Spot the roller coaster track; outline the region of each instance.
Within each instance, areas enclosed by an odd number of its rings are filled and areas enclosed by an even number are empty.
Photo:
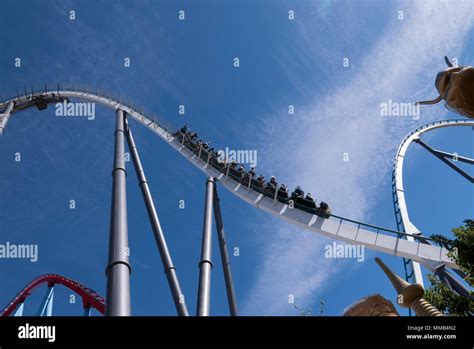
[[[4,128],[9,118],[16,112],[35,106],[39,109],[44,109],[46,104],[59,102],[61,98],[74,99],[98,103],[114,110],[122,110],[134,119],[152,131],[194,165],[209,176],[215,177],[223,186],[236,196],[255,207],[297,226],[333,239],[353,244],[361,244],[370,249],[419,262],[441,263],[450,268],[459,268],[448,256],[445,248],[424,243],[419,241],[420,236],[384,228],[333,215],[328,218],[324,218],[298,209],[293,209],[288,205],[263,195],[236,181],[209,165],[209,159],[205,161],[195,154],[181,143],[174,135],[175,130],[166,127],[164,122],[159,122],[156,117],[149,116],[144,112],[105,93],[94,92],[86,88],[71,87],[67,88],[58,85],[58,89],[50,89],[46,87],[42,90],[18,95],[0,102],[0,110],[4,110],[0,117],[0,134]],[[430,239],[424,237],[424,241]]]
[[[78,282],[57,274],[45,274],[34,279],[19,292],[8,304],[1,313],[1,316],[8,316],[13,313],[16,309],[20,309],[20,314],[16,315],[22,315],[23,305],[27,298],[34,290],[42,285],[46,284],[51,291],[55,284],[62,285],[78,294],[82,298],[84,310],[89,311],[92,307],[104,315],[105,311],[105,299],[93,290]],[[51,297],[45,297],[45,300],[52,303]],[[51,295],[52,293],[47,292],[47,295]]]
[[[420,139],[423,134],[437,129],[446,128],[467,126],[474,127],[474,120],[445,120],[428,123],[421,126],[413,130],[404,138],[399,147],[396,156],[392,173],[392,194],[396,220],[398,230],[407,234],[406,238],[410,241],[418,240],[423,243],[427,244],[430,242],[423,238],[420,231],[411,220],[409,216],[405,195],[405,189],[403,183],[403,167],[406,154],[410,145]],[[423,285],[421,270],[420,266],[418,262],[413,262],[404,257],[405,274],[407,281],[413,280],[413,281]],[[420,262],[431,272],[435,272],[441,264],[431,260],[425,260]],[[408,269],[411,264],[411,271]]]

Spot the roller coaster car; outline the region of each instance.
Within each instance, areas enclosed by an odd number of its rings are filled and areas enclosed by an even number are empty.
[[[226,166],[222,163],[218,161],[218,153],[213,150],[209,150],[208,154],[209,158],[209,164],[213,167],[221,172],[222,172],[225,167]],[[207,162],[207,157],[206,160]]]
[[[236,181],[239,182],[241,181],[242,176],[241,172],[239,172],[237,168],[231,166],[229,169],[229,177],[230,177]]]
[[[294,203],[294,207],[310,213],[316,213],[317,207],[315,202],[314,199],[310,199],[306,198],[300,196],[292,195],[291,199]]]
[[[221,161],[219,161],[218,156],[218,154],[215,154],[215,158],[214,156],[212,157],[210,162],[212,166],[220,172],[225,174],[227,169],[227,166],[225,162]]]
[[[38,110],[43,110],[47,109],[48,103],[48,102],[44,97],[40,96],[34,98],[33,101]]]
[[[265,181],[263,180],[253,179],[252,177],[251,181],[251,185],[252,189],[262,194],[265,194]]]
[[[266,184],[264,190],[264,195],[265,195],[272,198],[274,197],[276,188],[274,184],[269,182],[267,183]]]
[[[283,203],[288,203],[289,197],[288,193],[288,189],[285,187],[280,186],[279,190],[278,188],[277,197],[278,201],[282,202]]]
[[[245,172],[246,173],[241,173],[241,177],[242,176],[240,180],[240,183],[246,186],[249,186],[247,185],[251,184],[251,178],[249,174]]]
[[[316,213],[320,216],[321,216],[325,218],[329,218],[331,214],[331,211],[327,203],[322,201],[320,203],[320,207],[318,208]]]

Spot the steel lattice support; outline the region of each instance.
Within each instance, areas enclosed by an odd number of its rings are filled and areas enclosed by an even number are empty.
[[[130,316],[131,312],[130,297],[130,278],[131,268],[129,262],[128,229],[127,216],[126,189],[126,183],[124,131],[125,117],[125,112],[117,109],[116,114],[115,145],[114,164],[112,175],[113,179],[112,200],[109,243],[109,258],[106,270],[107,281],[106,310],[106,316]]]

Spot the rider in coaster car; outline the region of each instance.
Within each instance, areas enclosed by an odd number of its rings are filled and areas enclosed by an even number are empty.
[[[285,184],[281,184],[280,188],[278,190],[278,195],[284,197],[288,197],[288,189],[286,185]]]
[[[315,201],[312,197],[310,193],[307,193],[305,199],[306,200],[313,202],[315,202]]]
[[[230,168],[234,169],[238,166],[237,165],[235,161],[231,161],[230,166]]]
[[[249,171],[248,173],[251,178],[252,178],[256,175],[256,171],[255,167],[252,167]]]
[[[275,190],[277,185],[276,177],[272,176],[269,182],[267,182],[266,187],[269,190]]]
[[[189,126],[190,125],[186,124],[179,130],[184,134],[189,133],[187,132],[191,129],[189,129]]]
[[[271,178],[269,182],[269,184],[273,184],[271,185],[275,186],[277,185],[277,181],[275,176],[271,176]]]
[[[319,209],[321,213],[328,217],[331,215],[331,211],[327,203],[322,201],[321,200]]]
[[[295,190],[293,191],[292,196],[299,199],[303,199],[304,197],[304,192],[301,188],[300,186],[297,186]]]
[[[206,142],[203,144],[203,148],[206,150],[209,148],[210,142]]]
[[[244,165],[241,164],[239,167],[238,171],[242,177],[244,176],[246,172],[245,169]]]

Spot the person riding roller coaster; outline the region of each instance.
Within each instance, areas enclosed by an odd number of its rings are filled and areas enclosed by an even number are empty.
[[[288,189],[286,185],[285,184],[281,184],[280,188],[278,189],[277,198],[278,198],[284,201],[285,203],[287,199],[288,201],[289,196],[288,193]]]
[[[256,171],[254,167],[252,167],[248,172],[244,173],[242,179],[241,183],[247,186],[250,186],[255,175],[256,175]]]
[[[305,198],[304,192],[301,188],[299,185],[293,192],[291,198],[293,202],[295,207],[314,214],[317,208],[316,204],[314,200],[309,193],[308,193]]]
[[[264,190],[265,194],[272,196],[275,194],[277,184],[276,177],[272,176],[269,182],[266,183]]]
[[[328,204],[325,202],[321,201],[320,204],[319,208],[317,210],[317,214],[326,218],[329,218],[331,214],[331,211]]]
[[[185,124],[180,130],[181,133],[186,134],[190,131],[189,125],[187,124]]]
[[[265,183],[264,175],[259,175],[257,179],[253,179],[256,175],[256,169],[252,167],[248,172],[245,169],[244,165],[240,164],[237,170],[238,164],[234,161],[227,163],[217,161],[218,154],[214,150],[214,148],[210,148],[210,142],[204,142],[199,140],[196,132],[191,132],[187,123],[176,134],[181,141],[184,141],[184,145],[189,149],[195,153],[201,152],[201,156],[205,161],[209,160],[210,165],[223,173],[227,173],[232,178],[238,182],[250,187],[268,197],[276,199],[285,204],[289,204],[289,200],[292,200],[295,208],[327,218],[331,215],[331,210],[326,202],[321,201],[320,206],[317,207],[316,202],[312,197],[310,193],[305,194],[299,185],[289,197],[288,190],[286,185],[282,184],[277,188],[278,184],[275,176],[272,176],[269,182]]]
[[[300,186],[297,186],[293,192],[292,195],[292,199],[304,199],[304,192],[301,188]]]

